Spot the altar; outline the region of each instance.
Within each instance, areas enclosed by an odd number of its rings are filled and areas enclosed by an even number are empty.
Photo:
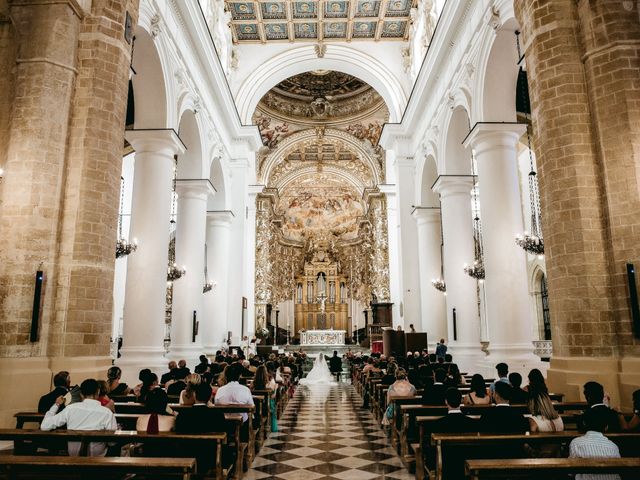
[[[300,331],[300,345],[315,346],[340,346],[345,345],[345,330],[306,330],[304,331]]]

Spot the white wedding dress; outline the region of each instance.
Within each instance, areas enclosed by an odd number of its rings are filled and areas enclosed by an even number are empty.
[[[299,383],[302,385],[316,385],[320,384],[329,385],[337,385],[337,381],[334,381],[334,377],[331,373],[326,362],[324,355],[320,353],[314,362],[314,365],[312,369],[305,378],[301,379]]]

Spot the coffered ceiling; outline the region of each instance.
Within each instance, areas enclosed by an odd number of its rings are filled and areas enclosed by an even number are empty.
[[[232,15],[231,27],[234,43],[292,42],[297,41],[319,42],[362,40],[376,41],[385,40],[407,40],[410,22],[410,9],[416,5],[417,0],[332,0],[238,1],[225,0],[227,9]]]

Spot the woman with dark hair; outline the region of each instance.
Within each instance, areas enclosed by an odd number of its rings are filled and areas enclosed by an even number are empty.
[[[539,392],[548,393],[548,389],[542,372],[539,369],[535,368],[530,371],[528,375],[528,379],[529,383],[523,390],[528,392],[530,396],[536,395]]]
[[[122,372],[120,368],[116,366],[113,366],[107,370],[107,375],[108,393],[112,395],[112,396],[127,395],[131,392],[131,388],[125,383],[120,382]]]
[[[136,428],[137,431],[151,433],[165,432],[172,431],[175,426],[175,417],[170,412],[168,408],[168,397],[165,391],[160,388],[155,388],[147,393],[145,405],[150,413],[138,417]]]
[[[251,391],[259,390],[263,390],[267,389],[270,382],[269,374],[265,365],[261,365],[257,368],[251,387]]]
[[[457,388],[462,385],[465,385],[466,383],[461,373],[457,364],[451,363],[448,369],[447,378],[444,384],[449,388]]]
[[[487,389],[483,376],[479,374],[474,374],[471,380],[470,387],[470,393],[466,395],[463,400],[464,405],[474,405],[491,404],[491,398]]]
[[[142,384],[140,389],[140,393],[137,398],[138,402],[142,403],[146,403],[146,399],[148,394],[153,390],[158,388],[159,384],[157,375],[150,371],[144,375],[142,379]]]

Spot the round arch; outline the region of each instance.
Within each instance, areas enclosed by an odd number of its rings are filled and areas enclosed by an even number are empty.
[[[324,56],[319,58],[313,45],[309,45],[289,50],[268,60],[258,67],[243,83],[236,96],[241,119],[244,124],[251,124],[253,114],[261,98],[273,87],[282,81],[297,74],[320,69],[340,71],[354,76],[366,82],[382,96],[389,110],[389,123],[396,123],[400,121],[408,99],[400,81],[387,67],[375,58],[355,49],[345,46],[332,44],[327,46]]]
[[[435,156],[431,153],[427,153],[424,157],[417,170],[416,181],[416,205],[426,207],[439,207],[440,203],[438,194],[434,192],[431,188],[437,179],[438,175],[437,166]]]
[[[450,114],[445,119],[445,123],[446,127],[442,136],[442,144],[440,150],[443,153],[438,160],[438,166],[437,170],[440,175],[471,175],[471,152],[464,147],[462,143],[464,139],[469,133],[469,112],[462,106],[457,106],[452,109]]]
[[[182,179],[200,179],[206,176],[202,174],[205,167],[203,157],[202,135],[195,114],[192,110],[185,110],[180,119],[178,133],[186,148],[185,152],[178,157],[178,167],[177,178]]]
[[[272,170],[287,154],[298,143],[317,138],[316,130],[311,129],[307,129],[295,133],[285,138],[266,159],[260,175],[265,183],[268,181]],[[374,186],[380,184],[380,167],[374,160],[362,141],[350,134],[341,130],[329,128],[325,130],[324,137],[344,142],[350,148],[368,165],[372,173]]]
[[[364,187],[359,179],[351,173],[338,167],[332,166],[325,166],[322,171],[334,175],[350,184],[362,194]],[[309,166],[307,167],[299,168],[283,176],[282,178],[275,187],[279,190],[285,189],[289,184],[304,176],[318,172],[316,166]]]

